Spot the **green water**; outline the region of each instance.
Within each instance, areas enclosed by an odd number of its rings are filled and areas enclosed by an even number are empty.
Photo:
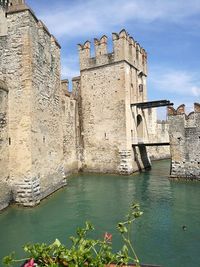
[[[139,202],[144,213],[135,226],[133,236],[136,250],[141,262],[147,263],[160,264],[164,267],[200,267],[200,183],[186,182],[172,182],[168,180],[169,168],[169,161],[160,161],[153,164],[152,170],[144,173],[128,177],[109,175],[77,175],[68,180],[68,186],[42,202],[38,207],[32,209],[28,209],[12,206],[0,214],[0,258],[14,250],[19,254],[22,254],[21,246],[27,242],[52,242],[56,237],[65,243],[69,236],[73,234],[77,226],[81,226],[85,220],[90,220],[95,225],[96,231],[96,237],[102,237],[105,231],[113,233],[113,242],[116,249],[120,247],[120,237],[115,229],[116,224],[125,216],[128,210],[129,203],[133,200]],[[182,226],[187,225],[187,230],[183,231]]]

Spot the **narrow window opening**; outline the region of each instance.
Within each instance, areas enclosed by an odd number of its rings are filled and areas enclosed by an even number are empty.
[[[133,130],[131,130],[131,141],[133,144]]]
[[[107,133],[104,133],[104,136],[105,140],[108,140],[108,136]]]
[[[140,93],[143,92],[143,84],[139,84],[139,91]]]
[[[11,145],[11,138],[9,136],[9,145]]]
[[[136,52],[136,60],[140,59],[139,58],[139,51],[137,47]]]

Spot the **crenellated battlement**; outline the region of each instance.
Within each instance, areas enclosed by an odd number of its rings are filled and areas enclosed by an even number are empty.
[[[113,49],[113,53],[108,53],[108,37],[104,34],[100,39],[94,38],[95,57],[91,58],[91,42],[87,41],[83,44],[78,44],[79,53],[80,61],[80,68],[83,72],[83,70],[101,66],[108,64],[115,63],[122,61],[125,61],[132,66],[142,72],[146,75],[147,73],[147,54],[144,48],[142,48],[124,29],[118,33],[113,33],[112,35]]]
[[[13,13],[18,12],[24,10],[29,10],[30,8],[26,5],[26,1],[24,0],[9,0],[7,11],[9,13]]]
[[[184,104],[180,105],[177,109],[175,109],[172,107],[168,107],[168,118],[172,123],[172,119],[176,125],[177,121],[179,121],[179,123],[183,123],[181,124],[186,128],[195,127],[199,125],[200,119],[200,104],[198,103],[194,103],[194,111],[193,111],[186,115],[185,106]]]
[[[176,109],[171,106],[168,106],[167,109],[167,115],[169,116],[180,115],[185,114],[185,106],[186,105],[182,104]]]
[[[185,111],[185,106],[186,105],[182,104],[176,109],[175,109],[171,106],[170,105],[167,109],[167,112],[168,116],[184,115],[187,117],[185,118],[190,117],[191,114],[196,113],[200,113],[200,104],[198,103],[194,103],[194,111],[191,112],[187,115]]]
[[[41,20],[37,20],[38,28],[43,30],[43,31],[47,33],[45,34],[48,34],[51,39],[52,44],[53,43],[60,48],[61,48],[61,47],[56,38],[51,34],[46,26]]]

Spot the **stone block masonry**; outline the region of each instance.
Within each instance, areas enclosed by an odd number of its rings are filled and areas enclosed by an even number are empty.
[[[168,130],[169,128],[168,121],[162,120],[163,121],[157,120],[157,110],[154,108],[148,110],[149,118],[148,124],[149,140],[154,143],[160,143],[169,142],[169,135]],[[147,147],[147,149],[149,156],[151,160],[164,159],[168,158],[169,159],[171,157],[170,152],[170,147],[168,146],[154,146],[150,147]]]
[[[40,195],[40,183],[39,178],[29,178],[31,179],[26,178],[23,183],[16,184],[15,188],[14,192],[13,190],[15,202],[21,204],[25,206],[33,206],[39,203],[40,201],[41,196]]]
[[[196,180],[200,181],[200,104],[196,103],[194,105],[194,111],[187,115],[185,113],[185,106],[183,105],[179,106],[176,110],[170,106],[168,109],[169,135],[171,154],[172,159],[171,168],[171,172],[170,177],[173,178],[191,180]]]

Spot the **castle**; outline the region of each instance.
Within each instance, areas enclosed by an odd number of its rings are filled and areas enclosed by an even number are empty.
[[[129,174],[151,165],[150,158],[157,158],[169,157],[169,149],[158,147],[141,148],[136,146],[133,149],[133,143],[156,142],[159,131],[161,140],[168,140],[167,132],[168,126],[165,122],[157,123],[156,110],[152,108],[140,108],[134,103],[145,103],[147,99],[146,81],[147,77],[147,53],[124,29],[118,34],[113,32],[113,53],[107,53],[107,35],[94,40],[95,57],[91,57],[91,44],[88,40],[82,45],[78,45],[80,64],[80,76],[72,79],[73,89],[70,93],[68,89],[68,80],[61,80],[60,59],[60,46],[55,38],[27,5],[24,0],[0,0],[0,143],[0,209],[4,208],[12,201],[27,206],[36,205],[42,199],[66,184],[66,177],[70,174],[81,170],[87,172],[101,172]]]

